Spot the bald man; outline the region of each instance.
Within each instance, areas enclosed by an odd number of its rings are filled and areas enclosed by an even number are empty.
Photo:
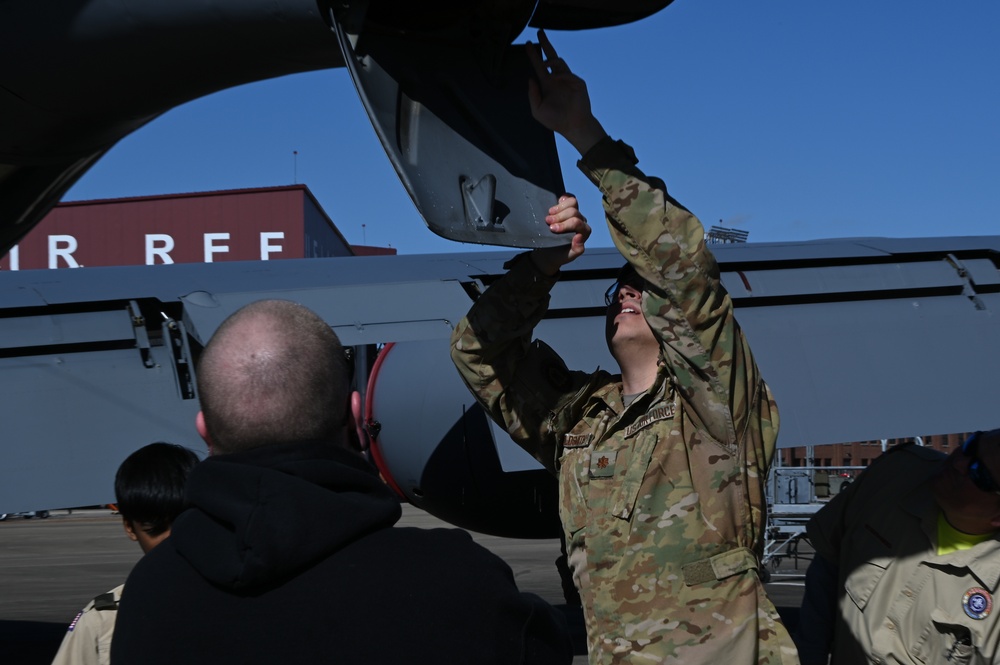
[[[195,423],[212,455],[192,473],[188,486],[189,509],[175,523],[171,537],[140,562],[127,581],[112,649],[112,663],[295,663],[334,662],[439,663],[444,656],[475,663],[562,663],[573,657],[561,616],[539,598],[519,593],[507,564],[479,546],[462,530],[394,527],[402,512],[397,498],[357,450],[352,432],[360,418],[360,399],[350,391],[348,367],[341,344],[329,326],[312,311],[292,302],[272,300],[253,303],[236,312],[219,327],[198,361],[198,385],[201,408]]]

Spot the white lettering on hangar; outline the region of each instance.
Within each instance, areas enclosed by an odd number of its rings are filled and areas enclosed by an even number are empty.
[[[80,247],[76,237],[66,234],[54,234],[47,237],[47,268],[54,269],[65,267],[73,268],[82,267],[74,255]],[[173,264],[174,260],[171,255],[177,245],[171,234],[148,233],[144,235],[144,265]],[[203,233],[203,261],[210,264],[216,255],[228,253],[230,249],[228,242],[231,238],[230,233]],[[271,255],[280,253],[285,250],[280,241],[284,240],[285,232],[259,232],[259,260],[270,260]],[[15,244],[8,253],[9,271],[21,270],[19,246]]]

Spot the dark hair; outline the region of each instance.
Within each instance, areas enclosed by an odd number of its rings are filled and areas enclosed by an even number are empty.
[[[115,479],[115,491],[118,509],[123,518],[140,525],[143,530],[152,536],[157,536],[169,529],[173,521],[185,508],[184,491],[187,478],[199,459],[193,451],[176,444],[157,442],[142,447],[127,457],[118,468]]]

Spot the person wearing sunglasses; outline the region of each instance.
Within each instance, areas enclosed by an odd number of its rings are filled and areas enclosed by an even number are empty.
[[[627,263],[606,295],[606,340],[621,373],[570,371],[549,346],[531,339],[533,329],[546,313],[550,292],[561,267],[582,255],[591,230],[574,196],[562,196],[545,219],[551,231],[566,237],[567,245],[523,253],[508,263],[508,272],[481,296],[452,335],[452,357],[462,377],[487,412],[515,441],[559,477],[561,518],[570,568],[582,601],[591,663],[779,664],[798,663],[794,645],[765,592],[758,571],[765,524],[765,483],[778,432],[778,414],[772,395],[759,372],[697,218],[669,195],[663,182],[640,171],[632,148],[610,138],[592,112],[586,88],[540,31],[538,45],[527,45],[535,76],[528,91],[533,114],[541,124],[565,137],[581,154],[580,168],[603,194],[606,219],[613,240]]]
[[[808,537],[817,553],[808,570],[797,640],[803,664],[853,665],[857,663],[983,664],[1000,662],[1000,610],[994,607],[1000,575],[1000,441],[1000,430],[973,433],[949,455],[913,444],[899,445],[875,460],[848,488],[836,496],[808,522]]]

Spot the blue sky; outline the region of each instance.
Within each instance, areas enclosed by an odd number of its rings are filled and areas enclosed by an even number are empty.
[[[929,1],[678,0],[651,18],[628,26],[576,33],[550,32],[551,39],[575,71],[587,79],[596,113],[611,134],[634,145],[643,169],[665,179],[673,195],[709,225],[720,223],[750,231],[750,241],[791,241],[830,237],[979,235],[1000,233],[1000,2],[989,0]],[[305,183],[351,243],[396,247],[401,254],[476,249],[437,237],[426,228],[392,170],[344,69],[298,75],[234,88],[174,109],[123,140],[69,191],[65,201]],[[583,211],[594,221],[600,221],[600,195],[577,173],[572,147],[558,143],[567,189],[581,197]],[[611,246],[607,232],[598,224],[591,246]]]

